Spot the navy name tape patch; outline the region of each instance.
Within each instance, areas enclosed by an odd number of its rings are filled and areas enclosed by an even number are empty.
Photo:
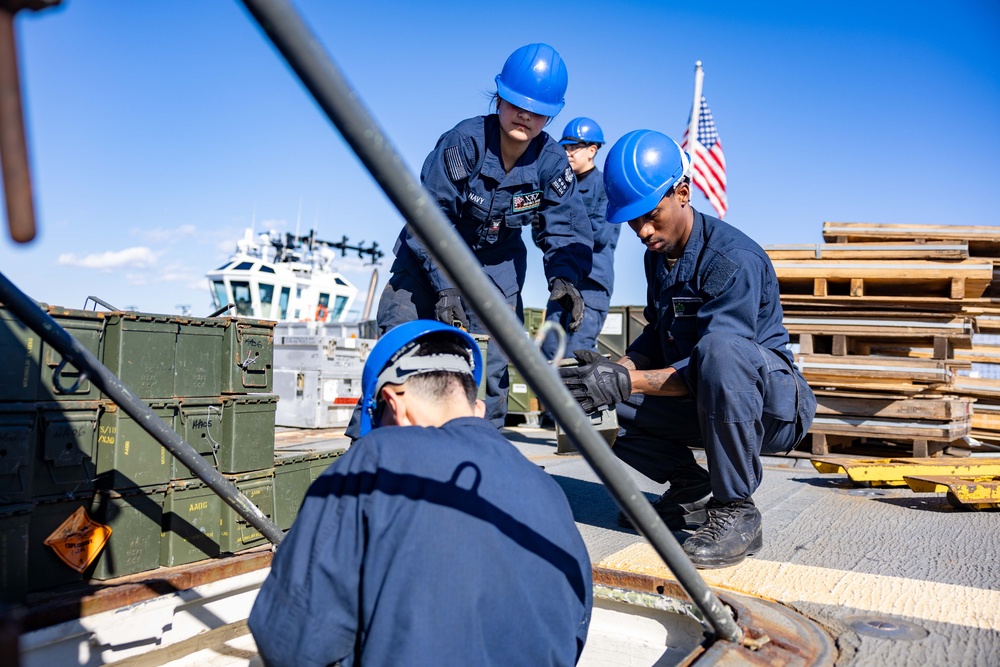
[[[516,195],[512,198],[512,213],[518,213],[538,208],[542,201],[542,191],[538,190],[529,193]]]
[[[675,317],[691,317],[695,316],[703,303],[702,298],[690,297],[672,297],[672,304]]]

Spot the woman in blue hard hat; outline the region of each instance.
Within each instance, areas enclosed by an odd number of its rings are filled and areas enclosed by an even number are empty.
[[[665,134],[641,129],[623,136],[610,150],[603,170],[608,200],[607,221],[627,224],[646,247],[644,262],[647,284],[646,327],[615,364],[594,353],[578,354],[581,366],[559,370],[567,385],[586,411],[616,403],[620,429],[613,452],[624,462],[658,483],[670,485],[653,506],[670,529],[699,526],[682,546],[697,568],[734,566],[763,547],[762,518],[751,497],[763,476],[760,453],[785,453],[800,442],[813,421],[816,399],[793,362],[773,265],[761,247],[737,228],[692,208],[688,156]],[[688,446],[704,447],[708,470],[699,465]]]
[[[520,296],[526,274],[526,250],[520,228],[535,228],[551,298],[573,314],[569,328],[579,328],[585,309],[577,286],[591,271],[593,237],[587,213],[576,189],[576,179],[562,148],[542,129],[562,109],[568,80],[566,67],[558,53],[550,45],[538,43],[520,47],[508,58],[496,80],[495,113],[464,120],[441,136],[420,171],[422,183],[482,264],[511,309],[523,318]],[[404,226],[394,248],[396,257],[391,269],[392,274],[380,300],[377,317],[380,329],[384,332],[404,322],[429,317],[477,333],[488,333],[460,292],[436,264],[420,241]],[[486,402],[487,416],[499,429],[506,415],[508,382],[507,359],[491,339],[487,353]]]

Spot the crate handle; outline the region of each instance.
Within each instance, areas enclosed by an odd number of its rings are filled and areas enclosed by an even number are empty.
[[[61,374],[67,363],[66,359],[62,358],[53,373],[53,384],[58,393],[65,394],[70,394],[75,393],[80,386],[88,377],[85,371],[81,371],[79,376],[74,384],[70,388],[65,388],[61,383]]]

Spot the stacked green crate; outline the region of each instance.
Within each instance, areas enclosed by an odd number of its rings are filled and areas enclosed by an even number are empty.
[[[29,503],[0,506],[0,601],[9,602],[17,602],[23,600],[27,593],[29,557],[28,552],[29,538],[28,534],[33,504]]]
[[[160,564],[164,566],[176,566],[219,556],[221,552],[221,533],[223,509],[227,507],[224,501],[211,489],[198,479],[171,482],[166,492],[163,505],[162,526],[160,537]]]
[[[84,573],[89,578],[104,580],[155,569],[160,566],[160,550],[154,546],[159,544],[166,487],[147,487],[122,493],[101,490],[96,493],[88,509],[91,519],[111,528],[111,535],[108,542]]]
[[[290,528],[296,517],[299,509],[311,484],[320,475],[346,450],[342,447],[338,447],[331,443],[322,443],[311,449],[292,449],[276,451],[275,458],[274,499],[274,520],[278,527],[283,530]]]
[[[509,379],[508,400],[508,414],[531,414],[538,413],[541,408],[534,390],[528,385],[520,370],[512,362],[508,366]],[[526,335],[533,337],[544,322],[545,316],[545,309],[524,308],[524,324]]]
[[[226,475],[227,479],[268,518],[273,520],[275,509],[274,489],[275,471],[273,467],[268,469],[237,475]],[[234,553],[266,543],[266,538],[244,518],[227,505],[224,505],[222,514],[220,547],[223,553]]]
[[[223,343],[222,372],[222,392],[235,394],[252,393],[271,393],[273,388],[274,321],[239,318],[221,318],[226,325]]]
[[[51,496],[68,497],[93,493],[97,477],[95,455],[102,414],[109,409],[116,409],[111,401],[66,401],[62,402],[45,402],[37,404],[39,437],[34,464],[32,487],[33,496],[42,498]]]
[[[616,361],[624,355],[629,342],[628,337],[628,315],[626,306],[613,306],[610,307],[601,330],[597,338],[597,346],[598,352]]]
[[[0,505],[19,503],[31,500],[32,493],[31,484],[37,437],[37,411],[33,403],[0,403]]]

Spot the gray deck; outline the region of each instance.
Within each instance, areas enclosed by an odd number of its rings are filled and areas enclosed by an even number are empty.
[[[756,556],[735,567],[702,572],[711,586],[776,600],[816,621],[835,639],[840,653],[837,665],[911,666],[938,665],[1000,665],[1000,513],[991,511],[967,512],[949,507],[943,495],[914,493],[908,489],[855,488],[844,475],[820,475],[806,458],[767,457],[763,484],[753,497],[764,518],[765,548]],[[581,455],[556,455],[553,431],[534,428],[508,428],[504,433],[524,454],[551,474],[566,492],[594,565],[670,578],[670,573],[650,546],[635,532],[617,527],[617,506]],[[652,500],[664,489],[635,473],[634,478]],[[674,534],[682,541],[689,533],[679,532]]]

